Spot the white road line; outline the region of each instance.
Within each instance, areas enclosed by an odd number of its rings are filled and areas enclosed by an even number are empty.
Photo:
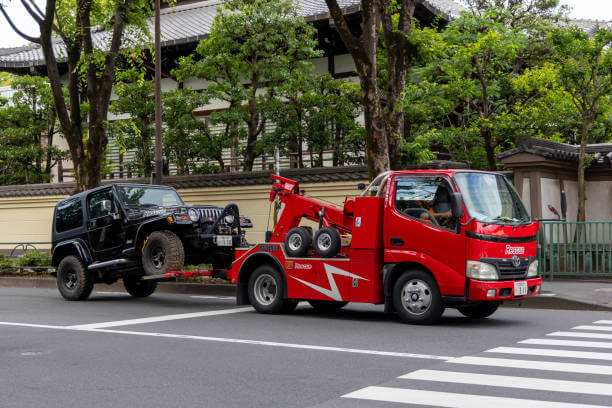
[[[550,333],[546,336],[569,337],[580,337],[587,338],[608,339],[612,339],[612,334],[600,333],[577,332],[559,331],[557,332]]]
[[[612,360],[612,353],[595,352],[552,349],[531,348],[509,347],[497,347],[484,352],[492,353],[515,354],[525,355],[546,356],[568,358],[592,359],[599,360]]]
[[[612,331],[612,326],[599,326],[585,325],[582,325],[571,328],[574,330],[585,330],[604,331]]]
[[[594,324],[612,324],[612,320],[598,320],[600,321],[595,321]]]
[[[76,329],[95,329],[140,324],[192,318],[221,315],[245,312],[254,310],[250,307],[243,307],[241,308],[237,308],[200,312],[166,315],[143,318],[115,321],[79,325],[69,326],[69,328]]]
[[[523,406],[533,408],[602,408],[604,406],[536,400],[465,394],[423,390],[370,386],[342,396],[344,398],[362,399],[369,400],[402,403],[409,404],[456,408],[462,408],[466,407],[475,408],[489,408],[493,406],[497,408],[515,408],[518,406]]]
[[[56,326],[9,322],[0,322],[1,325],[42,328],[97,333],[121,334],[141,336],[194,340],[227,343],[243,344],[286,348],[350,353],[368,355],[391,357],[410,358],[441,360],[446,361],[455,357],[421,354],[385,351],[377,350],[357,349],[338,347],[287,343],[255,340],[200,336],[164,333],[144,332],[103,329],[89,328],[79,328],[79,326]]]
[[[403,375],[397,378],[404,379],[443,382],[513,388],[549,391],[612,396],[612,388],[610,384],[589,382],[559,380],[498,375],[482,374],[462,372],[454,372],[422,369]]]
[[[599,342],[587,341],[569,340],[547,339],[543,339],[534,338],[521,341],[517,343],[526,344],[548,345],[563,346],[580,347],[603,348],[612,348],[612,342]]]
[[[612,375],[612,366],[584,364],[570,363],[565,363],[553,361],[544,361],[522,360],[497,358],[479,357],[468,356],[464,357],[460,357],[448,360],[448,363],[489,366],[510,368],[529,369],[550,371],[580,373],[591,374]]]

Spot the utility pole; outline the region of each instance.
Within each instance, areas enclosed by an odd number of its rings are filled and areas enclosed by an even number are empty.
[[[161,55],[160,32],[160,0],[155,0],[155,85],[155,184],[162,184],[163,170],[162,137],[162,120],[161,97]]]

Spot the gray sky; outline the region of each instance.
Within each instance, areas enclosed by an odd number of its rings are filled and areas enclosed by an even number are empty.
[[[571,7],[570,17],[575,18],[580,18],[606,20],[612,20],[612,0],[561,0],[561,3]],[[21,30],[28,34],[33,36],[38,34],[37,26],[30,17],[18,0],[0,0],[1,3],[7,5],[7,11]],[[22,38],[13,31],[4,18],[0,14],[0,48],[14,47],[27,44],[27,41]],[[41,7],[45,4],[45,0],[35,0]]]

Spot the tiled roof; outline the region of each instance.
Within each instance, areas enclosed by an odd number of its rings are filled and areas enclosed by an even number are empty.
[[[528,153],[554,160],[565,162],[578,162],[579,152],[579,145],[573,145],[529,137],[520,137],[516,148],[501,153],[496,157],[503,159],[521,153]],[[586,153],[592,156],[595,164],[606,165],[612,165],[612,143],[601,143],[599,144],[588,144],[586,148]]]
[[[209,34],[213,19],[222,1],[218,0],[205,0],[200,2],[163,9],[160,16],[161,22],[161,33],[162,47],[197,42]],[[22,47],[0,49],[0,67],[15,68],[45,65],[41,48],[38,44]],[[300,14],[310,21],[320,20],[330,18],[325,0],[296,0]],[[458,16],[463,7],[453,0],[424,0],[423,5],[434,14],[449,19]],[[337,0],[340,6],[346,14],[359,12],[361,5],[361,0]],[[93,33],[93,40],[96,47],[103,49],[110,38],[109,31],[98,30]],[[60,62],[65,56],[65,49],[62,41],[54,38],[54,51]],[[149,32],[153,33],[153,17],[148,22]],[[125,36],[129,38],[129,32]]]

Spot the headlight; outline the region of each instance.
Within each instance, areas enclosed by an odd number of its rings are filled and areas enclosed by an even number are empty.
[[[196,209],[192,208],[191,207],[188,211],[188,215],[190,220],[193,222],[197,222],[199,219],[199,213]]]
[[[496,268],[494,265],[477,261],[467,261],[466,266],[466,277],[481,280],[498,280],[499,278]]]
[[[233,224],[234,220],[234,216],[232,215],[226,215],[224,219],[225,223],[231,225]]]
[[[535,261],[532,261],[528,268],[527,277],[534,277],[538,276],[538,260],[533,260]]]

